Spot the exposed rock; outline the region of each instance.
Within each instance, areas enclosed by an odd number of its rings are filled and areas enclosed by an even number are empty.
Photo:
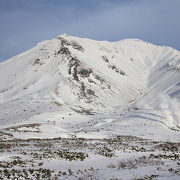
[[[82,46],[78,43],[75,41],[71,41],[71,45],[73,48],[82,52],[84,52],[84,50]]]
[[[57,54],[61,54],[70,55],[71,53],[67,47],[62,47],[57,53]]]
[[[73,76],[76,81],[80,81],[79,80],[77,73],[77,70],[78,64],[76,64],[73,69],[74,70],[73,75]]]
[[[109,61],[107,57],[106,56],[102,56],[102,59],[106,62],[108,63]]]
[[[173,61],[168,63],[168,68],[169,66],[168,70],[179,71],[180,73],[180,60],[179,60],[175,62],[173,62]]]
[[[69,69],[68,73],[71,74],[73,74],[74,79],[77,81],[79,80],[78,75],[78,70],[77,69],[80,63],[79,60],[73,57],[71,57],[71,60],[69,62]],[[73,73],[72,71],[73,69]]]
[[[77,73],[82,77],[89,77],[92,72],[92,70],[90,69],[82,69]]]
[[[95,96],[95,92],[93,90],[89,89],[86,90],[87,94],[91,96],[91,95],[94,96]]]
[[[102,85],[105,81],[102,77],[98,76],[100,75],[95,74],[94,77],[96,79],[100,81]]]
[[[125,72],[119,69],[114,65],[108,65],[108,69],[109,68],[113,70],[117,73],[121,74],[121,75],[125,76]]]
[[[64,46],[65,45],[70,46],[71,45],[70,42],[69,42],[65,39],[61,37],[58,38],[61,40],[61,45]]]
[[[81,82],[81,95],[82,97],[86,97],[85,88],[84,82]]]
[[[39,58],[38,58],[34,61],[33,65],[42,65],[43,64]]]
[[[61,45],[64,46],[70,46],[77,50],[82,51],[80,52],[84,52],[84,50],[82,46],[78,43],[75,41],[70,41],[70,42],[63,38],[59,38],[61,41]]]
[[[69,69],[68,72],[70,75],[73,74],[74,79],[78,81],[79,80],[78,76],[85,78],[85,77],[89,77],[92,72],[92,70],[88,68],[87,70],[84,66],[83,68],[83,66],[80,62],[76,57],[72,57],[71,55],[71,58],[68,65],[69,65]]]
[[[96,84],[92,79],[88,78],[88,82],[95,84]]]

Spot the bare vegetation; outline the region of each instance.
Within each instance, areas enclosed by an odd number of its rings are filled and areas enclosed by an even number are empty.
[[[153,141],[131,136],[118,136],[111,139],[103,139],[99,140],[95,139],[86,139],[73,137],[69,138],[42,139],[12,140],[0,141],[0,151],[1,157],[6,156],[10,157],[6,160],[1,158],[0,163],[0,177],[9,179],[57,179],[61,177],[67,178],[68,177],[72,177],[72,179],[99,179],[100,175],[103,171],[103,167],[96,166],[92,167],[84,164],[95,155],[102,159],[106,158],[111,161],[103,166],[114,172],[121,174],[121,171],[126,170],[137,170],[141,168],[150,167],[154,168],[154,174],[148,174],[141,177],[135,177],[135,179],[152,179],[159,176],[163,177],[166,173],[170,173],[171,176],[180,176],[180,159],[179,154],[180,148],[179,143],[159,142]],[[47,164],[55,161],[61,163],[65,161],[67,162],[77,162],[82,163],[85,165],[83,169],[71,168],[64,169],[58,168],[47,168]],[[135,156],[124,159],[117,153],[123,153],[131,155],[132,152]],[[167,163],[174,163],[176,166],[170,167]],[[119,177],[112,177],[108,179],[119,179]],[[30,125],[27,127],[31,127],[34,125]]]

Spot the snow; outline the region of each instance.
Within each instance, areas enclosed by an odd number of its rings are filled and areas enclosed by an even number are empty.
[[[32,139],[75,138],[96,139],[100,140],[122,136],[134,136],[157,141],[179,142],[180,138],[180,60],[180,52],[169,47],[156,46],[137,39],[127,39],[116,42],[98,41],[74,37],[65,34],[59,36],[54,39],[41,42],[36,46],[30,50],[14,57],[4,62],[0,63],[0,77],[2,77],[0,83],[0,132],[5,134],[0,138],[3,140],[20,139]],[[93,156],[85,162],[95,166],[98,162],[97,157]],[[115,177],[120,173],[108,169],[108,178]],[[106,167],[102,166],[106,171],[111,160],[101,159],[100,163],[105,162]],[[129,170],[122,170],[122,175],[128,179],[133,175],[128,176]],[[78,164],[81,169],[85,164]],[[70,165],[76,167],[77,163]],[[132,170],[132,174],[136,174],[136,172]],[[64,169],[66,165],[62,162]],[[143,166],[140,171],[144,171]],[[7,158],[5,156],[0,159]],[[152,167],[152,174],[154,170]]]
[[[53,113],[61,114],[62,110],[62,106],[82,112],[93,112],[94,116],[86,118],[86,116],[81,114],[73,115],[71,123],[77,122],[77,118],[81,119],[85,118],[87,122],[95,118],[98,124],[94,123],[94,127],[103,126],[98,118],[98,113],[103,114],[102,118],[110,117],[111,122],[104,124],[112,124],[116,121],[127,123],[127,119],[135,121],[134,116],[139,117],[142,115],[137,115],[139,111],[128,112],[127,110],[135,107],[143,110],[145,123],[148,119],[153,119],[157,126],[157,130],[162,123],[170,134],[168,128],[178,129],[180,125],[180,115],[179,106],[180,88],[179,84],[180,74],[178,70],[180,56],[180,52],[171,48],[156,46],[137,39],[130,39],[122,40],[117,42],[97,41],[69,36],[65,35],[61,35],[54,39],[42,42],[30,50],[26,52],[14,57],[7,61],[0,64],[0,76],[4,78],[0,81],[1,123],[5,125],[11,121],[20,121],[25,124],[27,118],[29,121],[43,123],[45,119],[51,119],[58,121],[59,117]],[[77,81],[74,76],[75,70],[75,65],[71,67],[69,63],[72,58],[76,58]],[[68,48],[70,54],[58,53],[62,47]],[[23,108],[20,104],[24,104],[25,111],[21,113],[19,107]],[[153,117],[149,115],[149,109],[154,113]],[[119,116],[120,113],[126,112],[126,116]],[[87,74],[77,74],[81,71]],[[123,71],[125,75],[120,74],[119,71]],[[34,103],[38,104],[36,109]],[[47,112],[51,109],[52,112]],[[40,109],[37,113],[38,108]]]

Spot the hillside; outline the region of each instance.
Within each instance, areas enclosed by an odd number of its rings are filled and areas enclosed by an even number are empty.
[[[54,39],[45,41],[39,43],[33,48],[4,62],[0,63],[0,75],[1,79],[0,84],[0,136],[2,147],[4,147],[3,143],[10,143],[10,147],[15,147],[14,143],[19,142],[23,143],[28,142],[28,147],[34,154],[34,147],[38,146],[38,142],[44,143],[56,143],[51,147],[47,144],[43,148],[50,148],[54,154],[60,154],[53,148],[62,148],[68,148],[72,150],[78,149],[85,153],[82,161],[89,156],[86,166],[90,167],[92,165],[91,161],[97,156],[93,164],[98,168],[97,164],[99,159],[99,167],[103,164],[110,166],[111,160],[107,158],[114,157],[113,164],[120,157],[121,153],[129,159],[134,152],[134,148],[141,153],[153,152],[153,148],[158,144],[157,151],[161,151],[160,145],[169,149],[173,142],[173,145],[179,153],[180,127],[180,52],[170,47],[158,46],[136,39],[127,39],[115,42],[99,41],[74,37],[65,34],[59,36]],[[63,168],[67,170],[67,167],[76,168],[70,162],[68,165],[62,164]],[[119,173],[107,172],[109,178]],[[85,164],[77,163],[78,168],[83,168]],[[82,140],[80,147],[72,146]],[[150,156],[146,159],[146,163],[152,161]],[[124,172],[123,177],[131,178],[127,176],[128,172]],[[69,157],[64,159],[59,162],[69,161]],[[155,165],[162,162],[152,160]],[[143,166],[142,158],[137,160]],[[46,167],[52,166],[48,160]],[[106,148],[102,151],[103,143]],[[142,145],[145,150],[139,149]],[[100,171],[99,178],[103,176]],[[64,145],[66,140],[69,145]],[[15,153],[20,153],[18,148]],[[98,157],[103,154],[106,157]],[[84,176],[87,180],[87,172]],[[165,143],[170,141],[170,145]],[[49,159],[57,158],[53,156]],[[125,153],[133,153],[128,155]],[[115,168],[119,168],[111,164]],[[139,174],[139,170],[135,174]]]
[[[6,125],[17,120],[23,123],[25,119],[33,119],[34,116],[39,119],[44,119],[43,113],[48,116],[58,117],[59,112],[68,111],[72,109],[73,111],[88,114],[100,114],[108,116],[117,116],[117,120],[130,119],[136,119],[137,117],[151,121],[156,121],[168,127],[177,129],[180,125],[179,114],[180,87],[179,83],[180,75],[180,52],[168,47],[163,47],[157,46],[135,39],[129,39],[116,42],[100,42],[88,39],[84,39],[73,37],[66,35],[61,35],[54,39],[46,41],[40,43],[32,49],[22,54],[16,56],[0,64],[0,76],[3,77],[0,83],[1,123]],[[120,118],[120,114],[127,114]]]

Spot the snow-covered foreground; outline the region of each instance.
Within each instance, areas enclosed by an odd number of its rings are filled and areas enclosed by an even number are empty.
[[[56,174],[61,180],[61,178],[108,179],[133,179],[142,178],[146,179],[155,177],[159,179],[172,176],[172,179],[179,175],[179,162],[180,122],[180,52],[169,47],[163,47],[157,46],[135,39],[129,39],[116,42],[96,41],[88,39],[83,39],[66,35],[61,35],[54,39],[42,42],[32,49],[22,54],[16,56],[0,64],[0,75],[1,79],[0,84],[0,133],[1,147],[8,143],[11,148],[5,148],[2,152],[0,158],[0,168],[4,171],[3,163],[9,163],[14,156],[25,159],[29,162],[30,154],[21,154],[24,148],[9,155],[8,150],[12,153],[13,147],[19,149],[19,143],[29,142],[27,145],[30,152],[39,154],[43,153],[41,148],[37,150],[35,145],[37,141],[42,141],[44,152],[46,152],[46,146],[49,142],[53,146],[49,149],[55,155],[51,158],[43,158],[43,168],[60,169],[67,173],[60,177],[54,171],[53,178]],[[80,151],[85,157],[81,163],[78,159],[73,159],[73,162],[68,159],[64,160],[61,156],[56,157],[58,148],[62,149],[63,153],[67,149]],[[83,143],[87,143],[86,147],[78,147],[74,146],[74,141],[80,143],[83,138]],[[22,169],[22,167],[18,164],[7,166],[9,172],[14,167]],[[165,150],[157,148],[153,151],[156,144],[160,145],[165,143]],[[170,154],[173,157],[175,152],[177,156],[176,159],[165,162]],[[146,151],[142,149],[137,151],[132,148],[132,142],[134,147],[141,148],[142,142],[147,141],[142,146]],[[95,151],[97,142],[99,148],[105,153],[105,155]],[[80,168],[83,172],[82,176],[76,174]],[[67,140],[70,145],[64,146],[62,142]],[[163,157],[153,157],[162,152]],[[125,163],[125,168],[119,167],[121,163]],[[67,177],[69,167],[73,172],[73,176],[70,171]],[[103,145],[110,149],[102,150]],[[31,157],[33,162],[36,161],[36,157]],[[43,179],[41,172],[36,172],[41,174],[39,179]],[[123,145],[118,142],[123,140]],[[175,148],[176,151],[167,149]],[[107,153],[112,153],[111,158]],[[166,168],[172,165],[172,169]],[[37,161],[34,166],[37,168]],[[148,163],[152,161],[152,166]],[[26,166],[26,170],[31,167]],[[52,140],[55,138],[60,141]],[[139,139],[139,142],[133,139]],[[112,145],[109,141],[113,141]],[[133,167],[138,167],[137,170]],[[145,156],[144,160],[141,158]]]
[[[93,180],[97,179],[101,180],[110,179],[168,179],[178,180],[180,175],[180,164],[179,157],[180,143],[175,143],[155,141],[148,140],[131,136],[117,136],[116,138],[100,139],[68,138],[44,139],[15,140],[11,141],[0,142],[1,151],[0,164],[0,179],[66,179]]]
[[[151,110],[145,112],[142,110],[133,110],[124,114],[123,113],[119,115],[114,114],[110,115],[103,114],[83,115],[79,113],[75,112],[71,110],[64,109],[61,111],[48,112],[32,116],[26,120],[14,122],[7,125],[2,126],[2,132],[11,135],[7,136],[2,136],[2,140],[15,138],[18,139],[43,138],[56,138],[60,137],[67,138],[75,137],[82,138],[95,138],[99,139],[116,137],[118,135],[129,135],[156,140],[160,140],[174,142],[179,142],[180,138],[179,130],[172,130],[163,122],[163,118],[155,112]]]

